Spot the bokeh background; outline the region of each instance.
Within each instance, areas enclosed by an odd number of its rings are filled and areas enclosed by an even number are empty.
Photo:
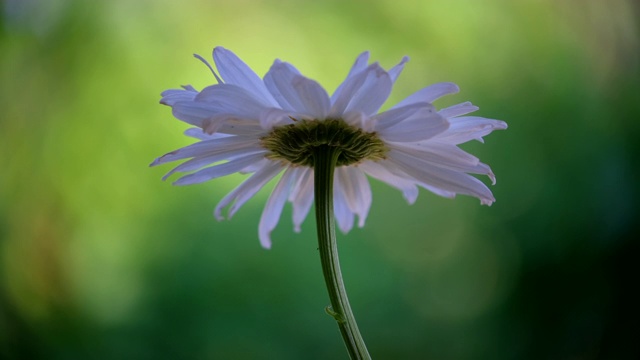
[[[473,198],[442,199],[423,190],[415,205],[408,206],[397,191],[373,180],[374,202],[366,226],[339,237],[344,274],[352,305],[374,359],[640,359],[638,276],[638,222],[640,134],[639,7],[634,0],[300,1],[3,0],[0,23],[0,359],[340,359],[347,358],[335,322],[322,310],[328,304],[318,258],[313,217],[306,220],[301,234],[293,233],[288,206],[275,233],[273,250],[262,250],[257,240],[257,223],[272,183],[230,221],[216,222],[212,215],[213,206],[243,178],[237,175],[190,187],[175,187],[159,179],[170,167],[148,168],[153,158],[193,142],[181,134],[188,126],[171,117],[170,109],[158,104],[160,91],[189,83],[199,89],[215,82],[209,70],[190,55],[195,52],[209,58],[212,47],[220,44],[234,51],[262,76],[276,57],[290,62],[332,91],[344,77],[357,54],[366,49],[387,68],[407,54],[411,57],[388,105],[433,82],[454,81],[463,91],[437,102],[438,107],[469,100],[482,107],[478,115],[508,121],[510,128],[463,147],[491,165],[498,179],[495,205],[486,208]]]

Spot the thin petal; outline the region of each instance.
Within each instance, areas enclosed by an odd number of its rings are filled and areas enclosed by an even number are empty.
[[[184,134],[187,136],[195,138],[201,140],[211,140],[223,138],[232,136],[232,135],[216,133],[212,134],[209,134],[205,132],[200,128],[190,128],[186,130],[185,129]]]
[[[151,163],[150,166],[154,166],[165,163],[182,159],[200,156],[210,155],[215,153],[251,147],[259,145],[260,141],[257,137],[241,136],[231,136],[227,137],[209,140],[201,141],[166,154],[158,158]]]
[[[301,231],[301,225],[307,216],[313,203],[314,197],[314,180],[313,171],[310,167],[306,169],[302,170],[302,174],[299,175],[299,179],[290,194],[289,199],[293,206],[293,214],[292,214],[295,233]]]
[[[468,173],[487,175],[495,185],[495,177],[488,165],[479,162],[478,158],[457,147],[456,145],[431,142],[425,143],[403,144],[393,144],[392,148],[396,149],[406,154],[417,157],[434,165],[442,168],[460,171]]]
[[[191,88],[185,89],[170,89],[165,91],[161,93],[162,98],[160,101],[160,103],[165,105],[172,106],[176,103],[182,101],[192,101],[198,93],[195,89]]]
[[[349,208],[344,193],[341,187],[335,184],[334,191],[334,208],[335,218],[339,228],[342,232],[346,234],[353,228],[354,222],[354,216],[353,212]]]
[[[426,102],[419,102],[401,107],[397,107],[373,116],[372,119],[375,124],[375,131],[382,131],[405,120],[406,120],[415,115],[419,111],[431,113],[436,113],[435,107],[431,104]]]
[[[358,56],[355,61],[353,65],[345,79],[337,88],[332,95],[331,99],[331,103],[334,104],[340,95],[343,90],[344,85],[347,79],[356,75],[365,70],[367,66],[369,60],[370,54],[367,50]]]
[[[402,170],[411,176],[423,183],[445,191],[469,195],[479,198],[482,204],[490,205],[496,200],[486,185],[474,177],[463,172],[440,168],[421,159],[404,153],[392,148],[387,156]]]
[[[387,161],[380,162],[366,161],[359,165],[359,168],[365,172],[366,174],[391,186],[401,191],[409,204],[413,204],[416,200],[419,192],[415,180],[411,179],[408,175],[404,174],[401,176],[394,173],[384,165]]]
[[[413,103],[420,102],[432,102],[441,97],[449,94],[453,94],[459,92],[459,88],[456,84],[447,82],[433,84],[420,90],[411,95],[393,107],[395,108],[408,105]]]
[[[432,141],[445,142],[457,145],[472,140],[477,140],[482,141],[482,137],[491,133],[492,131],[506,129],[508,125],[503,121],[483,118],[481,117],[457,117],[449,119],[450,125],[449,129],[433,138]]]
[[[408,56],[404,56],[400,62],[400,63],[396,65],[388,71],[388,72],[393,84],[396,81],[403,69],[405,64],[409,61],[409,57]]]
[[[336,168],[335,179],[336,187],[340,187],[346,200],[347,206],[353,213],[357,214],[359,219],[358,226],[363,227],[372,203],[372,195],[369,183],[364,173],[356,167],[343,166]]]
[[[446,119],[429,107],[422,107],[410,116],[394,125],[379,131],[380,137],[386,141],[393,142],[412,142],[426,140],[431,138],[447,130],[449,125]]]
[[[239,209],[242,205],[252,197],[268,182],[282,170],[282,165],[276,162],[270,161],[266,163],[251,176],[222,199],[215,208],[214,215],[218,220],[222,220],[224,218],[222,215],[222,209],[232,203],[234,203],[228,213],[229,220]]]
[[[330,106],[330,101],[327,93],[318,83],[299,74],[298,70],[289,64],[284,62],[276,61],[266,75],[264,80],[267,87],[281,106],[286,110],[290,110],[309,115],[313,118],[320,119],[325,118]]]
[[[351,93],[351,99],[344,112],[353,111],[360,111],[368,115],[376,113],[387,99],[391,92],[393,83],[388,73],[377,64],[374,64],[365,72],[366,76],[364,82],[355,92]]]
[[[477,111],[479,108],[475,106],[470,102],[465,102],[445,108],[438,111],[442,116],[446,118],[450,118],[467,114],[473,112]]]
[[[274,107],[278,105],[274,98],[271,95],[258,75],[238,57],[232,52],[222,47],[216,47],[213,51],[213,58],[220,73],[226,84],[236,85],[243,88],[251,93],[263,102]]]
[[[221,112],[234,114],[244,118],[258,119],[261,111],[272,106],[261,101],[253,94],[241,87],[231,84],[217,84],[205,88],[195,97],[195,102],[200,102],[210,104],[212,109],[216,109],[216,111]]]
[[[262,214],[259,225],[259,238],[262,246],[268,250],[271,246],[270,234],[276,226],[279,220],[290,189],[292,180],[295,179],[298,172],[297,168],[287,168],[287,169],[269,197]]]
[[[274,126],[287,124],[294,123],[291,119],[291,112],[276,108],[269,108],[262,112],[260,116],[260,126],[265,130],[271,130]]]
[[[302,76],[296,76],[293,80],[293,87],[297,92],[301,102],[302,107],[298,112],[306,113],[318,119],[323,119],[327,116],[330,106],[330,100],[326,91],[315,81]]]
[[[262,153],[266,152],[262,147],[254,146],[254,147],[235,149],[222,149],[214,153],[197,157],[187,161],[176,167],[163,176],[162,180],[165,180],[173,174],[177,172],[187,172],[196,170],[208,165],[225,160],[231,161],[237,158],[252,154]]]
[[[296,102],[296,98],[291,85],[294,76],[301,74],[293,65],[279,60],[275,60],[274,63],[264,77],[264,83],[266,87],[283,109],[290,110],[294,110],[295,106],[288,100],[292,99]]]
[[[243,157],[237,158],[226,163],[206,168],[192,174],[184,176],[173,183],[175,185],[187,185],[199,183],[207,181],[234,173],[238,172],[245,168],[253,163],[257,162],[264,158],[264,153],[252,154]]]
[[[351,111],[360,111],[368,115],[375,113],[386,100],[391,92],[392,84],[391,79],[387,73],[375,62],[359,74],[347,78],[342,85],[340,95],[335,98],[332,102],[332,106],[329,117],[339,117],[346,112]]]

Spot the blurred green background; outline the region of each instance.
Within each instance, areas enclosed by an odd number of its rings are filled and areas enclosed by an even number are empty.
[[[243,178],[239,175],[188,187],[173,187],[159,178],[171,167],[147,168],[152,159],[193,141],[180,133],[188,126],[172,118],[170,109],[158,104],[160,91],[189,83],[199,89],[215,82],[208,69],[190,55],[197,52],[207,58],[216,44],[232,49],[262,76],[276,57],[291,62],[332,91],[344,77],[357,54],[366,49],[387,68],[408,54],[411,58],[386,107],[430,83],[449,80],[460,84],[461,93],[436,102],[439,107],[469,100],[480,106],[478,115],[508,121],[510,129],[487,136],[486,144],[472,143],[463,146],[491,165],[499,181],[492,189],[498,201],[488,208],[472,198],[444,199],[423,191],[415,205],[408,206],[397,191],[373,180],[374,201],[366,226],[339,237],[345,282],[361,329],[374,359],[640,359],[638,295],[638,187],[640,140],[639,6],[634,0],[295,1],[3,0],[0,23],[0,359],[340,359],[347,358],[335,322],[322,310],[328,303],[318,257],[313,218],[306,219],[301,235],[293,233],[289,206],[274,234],[273,250],[262,250],[257,239],[257,224],[272,183],[230,221],[216,222],[211,213],[215,204]]]

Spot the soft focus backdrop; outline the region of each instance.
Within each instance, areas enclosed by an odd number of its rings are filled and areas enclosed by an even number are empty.
[[[435,103],[440,107],[469,100],[480,106],[478,115],[508,121],[510,128],[464,147],[492,166],[499,182],[492,189],[498,201],[488,208],[473,198],[442,199],[423,190],[414,206],[408,206],[398,191],[373,181],[374,201],[366,226],[339,237],[345,281],[361,329],[374,359],[640,359],[637,283],[639,246],[633,232],[638,232],[640,87],[638,2],[628,0],[295,1],[3,0],[0,27],[0,359],[341,359],[347,357],[334,321],[322,310],[328,303],[318,257],[313,217],[306,220],[301,234],[293,233],[289,207],[274,234],[273,250],[263,250],[257,240],[257,223],[271,184],[229,221],[217,222],[212,215],[214,205],[243,178],[238,175],[191,187],[175,187],[159,179],[171,167],[148,168],[154,158],[193,141],[181,134],[188,126],[172,117],[170,109],[158,104],[160,91],[187,83],[200,89],[215,82],[212,74],[191,55],[196,52],[208,58],[216,44],[232,49],[262,76],[277,57],[290,62],[333,92],[359,53],[366,49],[387,68],[406,55],[411,57],[386,107],[429,83],[455,81],[463,91]]]

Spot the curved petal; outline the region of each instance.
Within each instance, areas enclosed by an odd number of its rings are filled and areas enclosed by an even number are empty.
[[[388,155],[390,160],[402,170],[422,183],[435,187],[444,191],[469,195],[479,198],[482,204],[491,205],[495,200],[491,192],[486,185],[474,177],[463,172],[441,168],[434,165],[417,157],[409,155],[394,149],[391,149]]]
[[[339,117],[346,112],[351,111],[360,111],[368,115],[375,113],[387,99],[391,91],[392,85],[391,78],[376,62],[358,74],[347,78],[341,86],[339,95],[332,99],[332,107],[328,117]]]
[[[335,169],[335,180],[336,188],[340,188],[345,199],[347,206],[351,212],[357,214],[359,219],[358,226],[363,227],[372,202],[372,195],[369,183],[364,173],[356,167],[342,166]]]
[[[199,183],[223,176],[238,172],[250,165],[263,159],[265,152],[252,154],[242,157],[236,158],[226,163],[209,167],[189,175],[184,176],[173,183],[175,185],[187,185]]]
[[[258,153],[265,153],[265,151],[262,147],[254,146],[254,147],[235,149],[222,149],[216,152],[209,154],[197,157],[187,161],[176,167],[163,176],[162,180],[166,180],[168,177],[177,172],[184,172],[193,171],[214,163],[225,160],[231,161],[237,158]]]
[[[220,46],[213,49],[213,57],[221,76],[224,80],[226,84],[236,85],[250,92],[264,103],[274,107],[278,105],[274,98],[271,95],[258,75],[238,57],[232,52]]]
[[[405,119],[385,129],[379,131],[380,137],[386,141],[391,142],[414,142],[429,139],[447,130],[449,125],[446,119],[430,108],[423,107],[418,109],[411,115]]]
[[[171,89],[161,92],[162,100],[161,98],[160,103],[165,105],[172,106],[176,103],[182,101],[192,101],[198,93],[196,90],[191,87],[185,87],[185,89]]]
[[[449,119],[450,126],[448,130],[436,136],[432,139],[434,141],[452,143],[450,144],[460,144],[472,140],[476,140],[483,142],[482,137],[491,133],[492,131],[506,129],[508,125],[503,121],[490,119],[479,117],[457,117]]]
[[[446,82],[442,82],[431,85],[416,92],[406,98],[399,103],[394,106],[393,108],[404,106],[414,103],[419,102],[432,102],[441,97],[449,94],[453,94],[459,92],[459,87],[454,83]]]
[[[450,118],[458,116],[467,114],[479,110],[478,106],[474,106],[471,102],[466,102],[458,104],[439,110],[439,112],[442,116],[446,118]]]
[[[326,91],[315,81],[302,76],[294,77],[292,85],[298,94],[302,107],[299,111],[305,113],[307,113],[317,119],[325,119],[330,108],[330,100]]]
[[[232,84],[218,84],[204,88],[195,98],[195,103],[203,103],[210,104],[211,108],[221,112],[235,114],[242,118],[258,119],[260,114],[263,110],[272,106],[260,101],[256,96],[243,88]]]
[[[406,154],[417,157],[434,165],[442,168],[460,171],[468,173],[486,175],[491,179],[493,184],[495,184],[495,177],[488,165],[481,163],[478,158],[457,147],[456,145],[430,142],[425,143],[403,144],[393,144],[392,148],[396,149]]]
[[[330,106],[330,101],[327,93],[318,83],[299,74],[297,70],[289,64],[284,62],[276,61],[266,75],[264,80],[267,87],[281,106],[285,109],[307,114],[316,119],[325,119]]]
[[[436,113],[435,107],[431,104],[426,102],[419,102],[400,107],[397,107],[373,116],[372,119],[375,124],[374,127],[376,131],[382,131],[390,127],[410,118],[420,111],[430,113]]]
[[[387,99],[391,92],[393,83],[388,73],[377,64],[373,64],[370,70],[365,72],[366,76],[362,85],[352,96],[348,105],[344,111],[360,111],[368,115],[376,113]]]
[[[341,187],[335,184],[334,189],[334,208],[335,218],[339,228],[342,232],[346,234],[353,228],[354,222],[354,216],[353,212],[349,208],[345,196]]]
[[[294,76],[301,74],[293,65],[279,60],[275,60],[274,63],[264,77],[264,83],[266,87],[283,109],[288,110],[294,110],[294,105],[290,103],[289,98],[295,99],[295,95],[292,92],[291,84]]]
[[[210,140],[219,139],[232,136],[233,135],[223,134],[217,133],[209,134],[205,132],[200,128],[195,127],[197,128],[190,128],[184,131],[184,135],[191,137],[201,140]]]
[[[399,64],[396,65],[388,71],[388,72],[393,84],[396,81],[403,69],[405,64],[409,61],[409,57],[408,56],[404,56],[401,60]]]
[[[369,161],[365,161],[359,165],[359,168],[365,172],[366,174],[391,186],[399,190],[403,193],[403,196],[409,204],[413,204],[416,200],[419,192],[415,180],[412,180],[407,174],[399,175],[393,173],[391,169],[388,169],[385,165],[388,161],[377,162]]]
[[[370,55],[369,51],[365,51],[358,56],[345,79],[338,87],[334,92],[331,97],[331,103],[334,104],[341,93],[345,83],[347,79],[365,70],[367,66],[369,59]]]
[[[210,155],[222,152],[253,147],[259,145],[260,141],[258,137],[246,136],[230,136],[209,140],[201,141],[185,147],[176,150],[166,154],[154,160],[149,166],[154,166],[182,159],[200,156]]]
[[[268,250],[271,246],[270,234],[276,226],[279,220],[290,189],[292,180],[295,179],[299,170],[296,168],[287,168],[282,177],[271,194],[266,204],[261,217],[259,225],[259,238],[262,246]]]
[[[313,171],[311,168],[307,168],[300,171],[303,173],[299,175],[299,179],[291,192],[289,199],[293,206],[293,214],[292,214],[295,233],[301,231],[301,225],[307,216],[313,203],[314,197],[314,180]]]
[[[282,170],[282,166],[279,162],[268,161],[250,177],[221,200],[216,207],[213,215],[219,220],[223,220],[222,209],[232,203],[233,203],[232,207],[229,209],[228,216],[229,219],[236,213],[243,204],[251,198],[268,182]]]

